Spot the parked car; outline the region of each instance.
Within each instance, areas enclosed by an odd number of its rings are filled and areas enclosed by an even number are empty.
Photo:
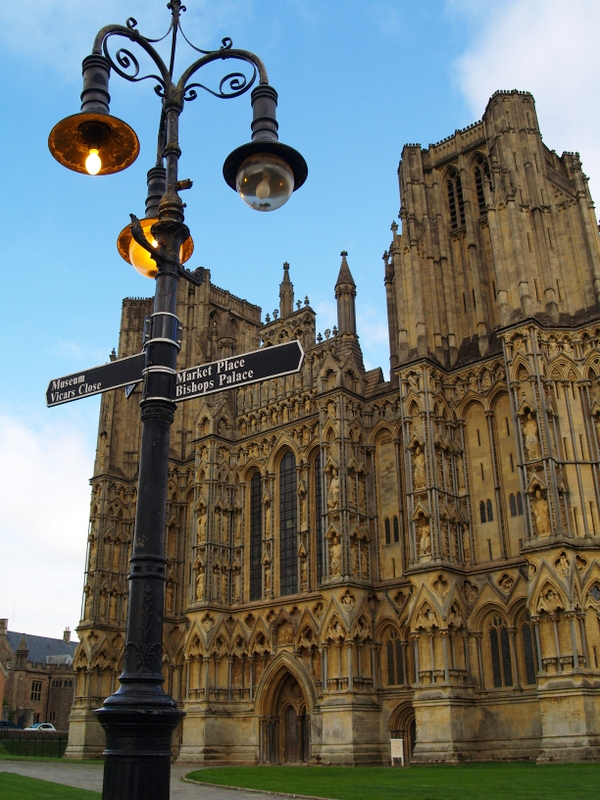
[[[0,728],[5,729],[19,729],[19,726],[13,722],[9,720],[2,719],[1,721],[0,719]]]
[[[44,722],[37,722],[39,723],[34,723],[30,726],[24,729],[26,730],[47,731],[56,731],[55,727],[52,723]]]

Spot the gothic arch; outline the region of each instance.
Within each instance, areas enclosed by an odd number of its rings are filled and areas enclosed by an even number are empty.
[[[282,651],[272,660],[265,669],[257,686],[255,696],[255,707],[259,716],[273,716],[276,710],[276,705],[278,698],[278,690],[288,675],[292,675],[302,689],[307,707],[307,713],[311,713],[318,701],[316,690],[311,676],[308,670],[301,661],[286,651]]]
[[[404,758],[406,763],[410,763],[412,754],[416,741],[416,724],[414,708],[411,702],[407,701],[398,705],[392,712],[390,716],[389,727],[390,738],[402,738],[404,741]]]

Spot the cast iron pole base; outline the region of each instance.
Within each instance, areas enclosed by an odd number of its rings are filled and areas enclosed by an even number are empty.
[[[121,705],[125,699],[121,694],[118,707],[111,707],[111,700],[116,699],[114,694],[96,714],[106,733],[106,743],[102,800],[168,800],[170,789],[171,740],[173,732],[185,714],[176,708],[174,703],[166,694],[160,699],[165,702],[146,702]]]

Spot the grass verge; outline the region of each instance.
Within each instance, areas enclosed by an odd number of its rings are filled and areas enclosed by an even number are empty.
[[[279,767],[217,767],[189,773],[187,777],[206,783],[343,800],[440,800],[490,800],[502,797],[516,800],[600,800],[600,763],[584,764],[560,764],[540,765],[513,762],[460,765],[413,766],[409,768]]]
[[[102,794],[95,792],[81,789],[9,773],[0,772],[0,797],[4,800],[99,800]]]

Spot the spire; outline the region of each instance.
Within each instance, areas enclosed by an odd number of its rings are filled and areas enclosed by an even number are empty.
[[[294,296],[293,285],[290,280],[289,275],[289,263],[285,262],[283,265],[284,272],[282,281],[280,284],[279,298],[280,296],[280,315],[281,319],[289,316],[293,311]]]
[[[340,335],[356,335],[356,324],[355,307],[356,287],[346,260],[348,253],[342,250],[341,254],[342,260],[338,277],[335,287],[335,295],[337,302],[337,315],[338,321],[337,325]]]

